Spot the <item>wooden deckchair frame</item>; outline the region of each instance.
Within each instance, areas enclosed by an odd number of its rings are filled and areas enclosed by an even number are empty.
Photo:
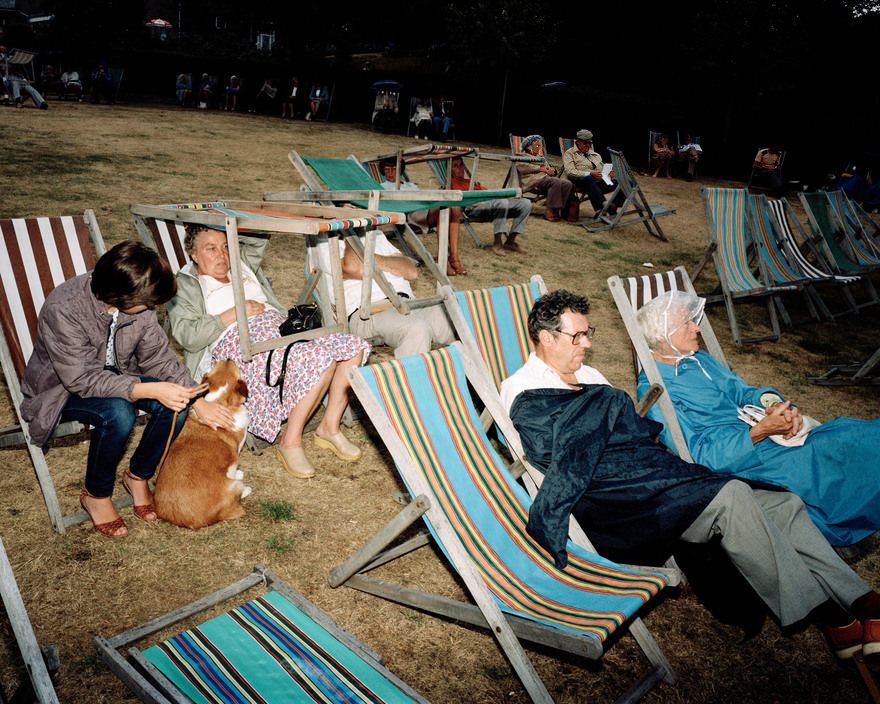
[[[675,210],[666,206],[649,204],[623,153],[609,147],[608,151],[611,157],[613,166],[613,174],[618,185],[607,198],[603,207],[591,222],[582,222],[581,225],[589,232],[593,233],[642,222],[649,233],[662,241],[668,241],[657,220],[657,216],[673,214]],[[612,216],[611,207],[620,192],[625,194],[623,205],[615,206],[616,210]]]
[[[9,701],[13,702],[36,701],[42,704],[59,704],[50,674],[59,668],[58,654],[54,646],[49,646],[41,650],[38,644],[2,540],[0,540],[0,596],[28,674],[28,682],[22,684]],[[0,689],[0,701],[5,701],[2,689]]]
[[[343,585],[443,617],[490,629],[534,702],[551,703],[552,699],[520,644],[520,638],[593,659],[602,658],[603,646],[596,640],[502,613],[464,548],[428,484],[417,469],[412,458],[367,383],[357,370],[351,370],[348,375],[353,389],[416,496],[404,509],[349,559],[331,571],[329,580],[332,587]],[[424,515],[430,519],[444,550],[464,582],[476,605],[370,578],[364,573],[430,543],[430,538],[424,533],[390,549],[385,549]],[[671,666],[640,619],[636,615],[626,624],[651,664],[651,670],[616,701],[636,702],[660,680],[673,684],[676,679]],[[460,351],[467,379],[500,428],[515,455],[523,459],[524,454],[517,434],[502,408],[499,396],[480,363],[472,358],[456,343],[455,347]],[[585,535],[580,535],[578,544],[595,553]],[[536,471],[523,461],[527,471]]]
[[[869,252],[862,252],[863,245],[854,241],[855,235],[846,221],[838,211],[828,192],[809,193],[799,192],[798,196],[806,213],[811,227],[821,240],[821,244],[828,258],[841,273],[852,274],[873,272],[880,269],[880,258],[873,257]],[[826,210],[821,222],[819,214],[815,212],[816,203],[811,203],[810,198],[822,201]],[[826,220],[831,231],[821,225]]]
[[[259,586],[278,593],[349,649],[353,657],[360,658],[402,692],[420,704],[429,704],[427,700],[385,668],[383,658],[350,633],[342,628],[331,618],[271,571],[261,565],[256,565],[250,575],[224,588],[113,637],[95,636],[92,646],[104,662],[141,700],[150,704],[185,704],[191,701],[176,687],[135,647],[130,647],[124,657],[119,651],[182,621],[197,616],[218,605],[234,599],[245,592]]]
[[[47,255],[71,261],[70,266],[75,275],[85,273],[93,268],[95,261],[107,251],[93,210],[86,210],[82,216],[57,218],[22,218],[4,221],[3,227],[18,228],[17,245],[22,257],[33,259],[34,253],[32,242],[38,242]],[[28,426],[21,414],[20,406],[24,399],[20,382],[29,353],[24,349],[11,320],[5,320],[0,331],[0,360],[19,425],[4,429],[0,438],[0,447],[25,443],[39,483],[53,529],[59,533],[64,533],[67,527],[89,520],[89,515],[84,509],[65,516],[62,512],[43,448],[31,444]],[[79,422],[63,423],[56,429],[55,436],[62,436],[82,431],[83,427]],[[36,317],[42,304],[34,303],[34,319],[28,322],[29,345],[36,339]],[[46,295],[63,280],[62,275],[52,273],[54,284],[50,286],[44,280],[42,295]],[[132,499],[127,495],[113,501],[117,509],[131,505]],[[33,301],[32,292],[19,286],[17,290]],[[76,265],[71,256],[72,251],[82,258],[82,266]],[[57,244],[59,237],[66,243],[67,249],[59,251]],[[77,242],[64,235],[76,232]],[[27,281],[29,285],[38,286],[40,282],[36,279]],[[87,237],[95,254],[87,245],[83,247]]]

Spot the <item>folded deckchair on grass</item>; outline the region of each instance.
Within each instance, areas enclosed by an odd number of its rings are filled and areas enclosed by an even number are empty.
[[[397,222],[400,218],[399,214],[348,208],[341,208],[299,204],[274,204],[270,206],[264,202],[235,201],[162,205],[131,205],[131,211],[140,235],[149,243],[148,235],[159,228],[157,221],[164,221],[161,227],[167,231],[171,247],[163,246],[166,257],[178,257],[176,247],[180,245],[180,224],[197,223],[226,232],[233,291],[241,342],[242,359],[247,363],[255,354],[279,348],[300,339],[313,339],[332,332],[347,331],[347,316],[328,326],[326,319],[323,327],[254,344],[248,330],[238,242],[238,233],[295,235],[301,237],[326,233],[339,233],[349,230],[364,231]],[[341,265],[333,271],[334,285],[342,288]],[[163,239],[154,239],[153,244],[158,248]]]
[[[252,574],[236,583],[121,634],[108,638],[100,635],[94,638],[93,646],[106,665],[143,701],[152,704],[226,704],[234,702],[277,704],[300,702],[346,702],[368,704],[417,702],[423,704],[428,702],[385,668],[383,659],[269,570],[257,564]],[[209,609],[263,584],[268,592],[142,651],[132,646],[124,656],[119,651],[186,619],[193,619]]]
[[[421,191],[413,190],[395,191],[385,190],[381,183],[371,177],[356,159],[301,157],[294,149],[287,155],[306,185],[306,192],[269,192],[262,194],[265,201],[313,200],[330,203],[349,202],[357,206],[404,214],[438,207],[442,208],[438,228],[438,256],[436,262],[410,227],[404,222],[399,222],[402,232],[402,239],[410,249],[443,285],[451,283],[445,273],[448,254],[448,244],[449,208],[467,205],[459,191]]]
[[[668,241],[657,220],[658,216],[672,214],[675,210],[663,205],[649,205],[636,179],[622,152],[608,148],[612,163],[612,173],[617,185],[616,189],[608,196],[602,209],[591,222],[580,223],[588,232],[597,232],[641,222],[644,224],[649,233],[663,241]],[[626,197],[623,204],[615,207],[617,211],[612,215],[612,205],[620,192]]]
[[[629,628],[650,660],[651,670],[618,701],[636,701],[661,679],[673,684],[675,674],[636,613],[669,583],[662,573],[638,572],[610,562],[571,542],[568,546],[568,567],[559,571],[550,555],[537,544],[525,530],[531,500],[509,473],[483,431],[468,388],[469,381],[520,457],[523,449],[482,366],[475,363],[455,345],[425,354],[364,367],[349,375],[354,390],[389,451],[414,500],[358,552],[330,573],[331,586],[344,585],[444,617],[490,629],[534,702],[551,702],[551,696],[522,648],[520,638],[597,660],[622,629]],[[477,605],[372,579],[363,573],[429,543],[425,534],[381,552],[420,518],[424,518],[431,535],[459,575]]]
[[[643,368],[650,384],[665,388],[656,363],[648,347],[635,316],[637,310],[661,293],[676,290],[698,295],[684,267],[679,266],[672,270],[660,273],[624,278],[615,275],[607,279],[607,283],[630,338],[632,346],[634,371],[636,379]],[[656,402],[675,445],[675,451],[683,460],[692,461],[673,406],[667,394],[662,393]],[[700,333],[707,351],[721,363],[730,368],[706,315],[700,322]]]
[[[757,257],[757,276],[751,272],[750,258],[752,242],[747,229],[755,227],[745,189],[722,189],[701,187],[707,221],[710,243],[707,253],[711,251],[720,283],[722,294],[706,294],[707,302],[724,301],[734,341],[737,346],[750,342],[781,339],[781,332],[773,297],[799,289],[797,284],[776,285],[770,283],[764,258]],[[735,309],[736,302],[745,299],[766,300],[772,331],[771,335],[746,338],[742,337],[738,326]],[[780,312],[787,317],[784,307],[780,305]]]
[[[774,220],[782,243],[782,247],[789,261],[797,265],[799,269],[817,285],[838,288],[847,305],[845,310],[831,313],[832,319],[851,312],[856,312],[862,308],[879,303],[880,299],[868,275],[843,275],[833,273],[833,268],[828,262],[823,251],[818,248],[791,207],[785,198],[765,201]],[[866,300],[858,304],[851,290],[858,283],[864,288]]]
[[[848,197],[841,192],[818,192],[808,193],[802,192],[798,194],[807,216],[811,228],[816,235],[821,237],[826,254],[840,273],[849,274],[872,272],[880,269],[880,254],[875,253],[870,243],[859,239],[862,233],[862,228],[850,207]]]
[[[0,361],[19,424],[4,430],[0,436],[0,447],[24,442],[27,447],[53,527],[58,532],[88,519],[88,514],[83,510],[66,516],[62,514],[44,450],[30,443],[27,423],[22,419],[20,407],[23,399],[20,381],[33,348],[37,332],[38,316],[47,295],[64,281],[92,270],[96,261],[106,250],[94,213],[88,209],[82,216],[0,219],[0,235],[3,244],[0,253]],[[57,428],[55,437],[82,431],[83,426],[78,423],[64,423]],[[131,505],[131,498],[127,496],[114,502],[117,507]]]
[[[38,702],[42,704],[58,704],[58,699],[50,676],[59,668],[58,654],[54,646],[49,646],[41,650],[34,633],[2,540],[0,540],[0,594],[5,611],[27,671],[27,679],[22,682],[12,696],[6,699],[2,685],[0,685],[0,702]]]

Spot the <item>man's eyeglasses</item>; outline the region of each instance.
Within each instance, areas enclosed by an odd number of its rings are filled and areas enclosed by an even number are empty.
[[[587,330],[574,333],[572,333],[562,330],[558,330],[556,331],[572,338],[572,345],[578,345],[585,338],[588,340],[592,340],[596,329],[594,326],[589,326]]]

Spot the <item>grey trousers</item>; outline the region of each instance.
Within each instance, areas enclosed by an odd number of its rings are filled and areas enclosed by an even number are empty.
[[[372,316],[366,321],[362,320],[357,311],[350,316],[349,323],[350,332],[378,344],[385,344],[393,348],[397,359],[430,351],[432,343],[441,346],[449,345],[457,339],[444,309],[440,306],[432,306],[411,311],[407,316],[392,308]]]
[[[805,619],[814,608],[831,598],[848,613],[854,600],[870,591],[870,587],[846,565],[825,539],[810,518],[801,499],[790,492],[755,489],[738,480],[730,480],[681,536],[685,542],[704,543],[717,534],[722,534],[721,545],[736,567],[776,616],[783,627]]]
[[[493,222],[494,235],[508,233],[512,235],[518,235],[523,233],[526,222],[531,212],[532,206],[531,202],[525,198],[517,198],[515,199],[496,199],[475,205],[466,209],[465,213],[469,221],[478,222]],[[511,225],[508,231],[507,222],[508,217],[512,219]]]

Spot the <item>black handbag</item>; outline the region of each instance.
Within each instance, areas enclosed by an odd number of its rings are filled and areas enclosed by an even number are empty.
[[[279,332],[284,336],[316,329],[322,326],[322,316],[319,307],[313,304],[300,304],[288,310],[288,317],[279,327]],[[274,350],[270,350],[266,361],[265,380],[267,387],[279,387],[279,401],[283,403],[283,386],[287,370],[287,363],[290,350],[294,345],[308,340],[300,340],[290,343],[285,347],[282,359],[281,371],[273,384],[270,379],[271,363]]]

